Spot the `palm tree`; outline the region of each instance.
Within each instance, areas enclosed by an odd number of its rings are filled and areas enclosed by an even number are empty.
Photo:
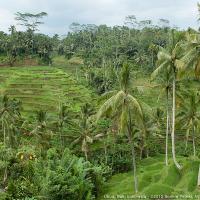
[[[166,113],[167,117],[166,126],[166,140],[165,155],[166,153],[165,159],[165,163],[167,167],[168,165],[168,140],[170,125],[169,106],[169,101],[170,85],[170,76],[168,72],[166,72],[166,84],[165,88],[166,94]]]
[[[77,136],[75,136],[75,138],[71,144],[72,147],[77,144],[80,144],[81,146],[81,150],[84,154],[85,155],[85,159],[88,160],[89,144],[92,144],[93,142],[92,132],[91,127],[91,123],[90,125],[89,120],[87,120],[85,124],[81,123],[81,124],[75,132],[76,132]]]
[[[142,157],[144,156],[148,157],[149,156],[148,141],[148,140],[150,136],[157,137],[161,137],[159,133],[159,127],[157,122],[156,124],[157,116],[156,117],[155,114],[154,110],[153,110],[148,106],[143,103],[142,104],[142,109],[143,115],[141,119],[135,126],[135,137],[139,139],[140,143],[138,146],[140,150],[140,159],[144,158]]]
[[[33,135],[36,143],[40,148],[40,152],[42,156],[46,156],[46,151],[50,146],[50,142],[49,144],[52,134],[52,132],[47,125],[48,119],[47,112],[42,110],[40,110],[36,112],[35,122],[34,120],[32,130],[30,133],[30,135]]]
[[[178,169],[181,169],[181,167],[177,161],[176,159],[175,148],[175,123],[176,103],[176,85],[177,73],[181,70],[183,69],[183,63],[180,59],[182,56],[182,49],[180,45],[180,41],[175,44],[174,43],[174,32],[172,32],[172,43],[168,49],[165,49],[161,47],[160,46],[160,50],[158,54],[158,65],[157,69],[153,72],[152,77],[156,77],[157,76],[161,73],[167,72],[168,73],[172,76],[172,130],[171,134],[172,146],[172,154],[174,163]]]
[[[195,31],[196,30],[190,30],[190,31],[186,33],[186,39],[187,39],[185,43],[184,44],[185,52],[186,52],[182,59],[181,59],[184,63],[185,64],[185,68],[189,68],[194,70],[194,71],[197,78],[200,74],[200,33]]]
[[[61,148],[64,149],[64,143],[63,138],[64,134],[63,136],[63,131],[65,124],[72,125],[73,123],[71,119],[72,115],[73,114],[69,111],[68,106],[61,103],[59,105],[59,109],[58,118],[56,122],[56,123],[60,137],[60,140]]]
[[[11,100],[5,95],[3,97],[0,109],[0,118],[2,126],[2,130],[3,134],[4,145],[7,146],[8,144],[9,142],[10,147],[13,147],[14,143],[16,143],[16,138],[14,134],[15,127],[16,123],[20,120],[20,111],[21,103],[15,99]],[[8,143],[6,139],[8,136]]]
[[[104,159],[106,166],[108,163],[108,152],[109,142],[112,136],[110,129],[110,124],[109,120],[106,120],[102,119],[101,121],[100,119],[96,125],[95,130],[96,133],[100,133],[103,134],[104,137],[102,141],[103,145],[104,153]]]
[[[2,125],[3,138],[4,144],[4,148],[8,148],[8,146],[11,148],[13,148],[14,144],[16,144],[17,143],[17,139],[15,135],[16,125],[17,123],[20,119],[20,112],[21,102],[20,102],[16,100],[15,99],[11,100],[5,95],[2,100],[0,110],[0,118]],[[3,185],[4,185],[7,179],[8,175],[7,171],[7,167],[6,165],[4,172]],[[8,137],[8,141],[7,139]]]
[[[87,103],[81,107],[81,114],[80,119],[74,128],[73,131],[75,135],[75,138],[71,144],[71,146],[73,146],[77,144],[80,144],[81,146],[81,150],[84,154],[85,155],[85,159],[88,160],[89,145],[93,143],[94,141],[99,139],[103,137],[105,135],[103,134],[98,134],[94,135],[94,127],[93,125],[91,116],[93,112],[93,110],[89,104]],[[76,135],[77,134],[79,135]]]
[[[195,140],[196,130],[197,130],[200,118],[200,114],[198,110],[199,104],[199,100],[197,100],[196,95],[193,91],[190,95],[189,93],[189,102],[184,101],[183,105],[182,103],[182,108],[178,115],[179,118],[181,123],[184,124],[183,128],[186,128],[186,142],[185,151],[187,148],[188,138],[190,134],[191,133],[192,133],[193,151],[193,155],[195,158],[196,154]]]
[[[133,123],[133,115],[138,119],[142,117],[142,110],[139,103],[138,102],[135,97],[134,97],[129,93],[130,77],[130,68],[128,64],[124,64],[122,70],[121,75],[120,86],[120,90],[118,91],[112,91],[106,94],[107,95],[113,95],[102,105],[97,114],[97,120],[104,116],[109,115],[116,116],[118,120],[120,123],[120,128],[122,133],[126,132],[128,135],[129,142],[131,147],[132,158],[134,174],[134,184],[136,194],[138,191],[138,185],[136,171],[136,162],[134,145],[133,140],[133,135],[132,137],[133,131],[132,127]]]
[[[165,163],[167,167],[168,165],[168,141],[170,129],[170,99],[171,83],[171,77],[170,72],[166,70],[162,75],[164,77],[159,78],[159,83],[158,87],[162,89],[161,90],[159,97],[158,95],[158,101],[160,100],[160,96],[164,94],[166,98],[166,135],[165,140],[166,138],[165,145]],[[160,64],[158,63],[157,63],[158,65]],[[151,75],[154,76],[154,74]],[[157,88],[157,85],[156,86]]]

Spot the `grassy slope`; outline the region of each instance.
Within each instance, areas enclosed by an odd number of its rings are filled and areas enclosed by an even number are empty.
[[[51,113],[55,113],[58,109],[59,102],[69,103],[72,107],[74,111],[79,111],[82,104],[86,102],[91,101],[91,92],[87,89],[81,85],[76,82],[71,76],[61,69],[53,67],[45,66],[39,67],[27,67],[5,68],[0,68],[0,95],[5,94],[13,98],[19,99],[23,102],[24,113],[32,112],[40,109],[45,110]]]
[[[87,101],[91,101],[91,91],[76,82],[70,75],[76,73],[76,69],[72,64],[70,68],[65,69],[66,63],[62,63],[62,67],[58,66],[57,68],[53,67],[34,67],[0,68],[0,94],[8,94],[9,96],[18,98],[22,100],[24,107],[24,114],[39,109],[48,110],[48,112],[55,113],[58,109],[59,102],[70,103],[75,111],[79,111],[81,105]],[[164,167],[163,156],[159,157],[146,159],[139,163],[139,186],[140,194],[168,194],[199,193],[196,187],[198,166],[199,163],[181,158],[184,165],[184,170],[180,173],[175,169],[171,162],[169,167]],[[133,181],[132,172],[114,175],[107,184],[104,190],[104,194],[133,194]],[[149,81],[143,77],[139,77],[134,83],[134,85],[141,86],[141,93],[137,94],[137,98],[138,98],[151,106],[155,106],[159,93],[159,91],[152,87],[152,83],[149,83]],[[161,106],[164,102],[164,98],[157,104]],[[99,199],[104,199],[103,197]]]
[[[190,195],[200,194],[200,192],[197,187],[197,180],[199,165],[199,161],[195,161],[189,158],[179,157],[179,159],[184,167],[180,172],[176,169],[171,160],[169,165],[167,168],[164,164],[164,156],[159,156],[157,157],[149,158],[145,159],[138,164],[139,168],[138,167],[139,190],[139,195],[145,195],[149,196],[152,195],[179,195],[192,194]],[[122,195],[122,194],[126,195],[130,195],[134,194],[133,189],[133,176],[131,171],[127,173],[123,173],[115,175],[111,178],[105,186],[103,195],[98,200],[103,200],[105,195]]]

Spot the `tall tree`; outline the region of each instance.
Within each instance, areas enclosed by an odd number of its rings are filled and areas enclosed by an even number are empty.
[[[83,105],[81,109],[81,117],[80,119],[74,128],[74,130],[75,138],[71,144],[71,146],[78,144],[81,146],[81,150],[84,154],[85,155],[85,159],[88,160],[89,146],[89,144],[91,144],[96,140],[100,139],[105,134],[98,134],[94,135],[94,126],[91,119],[91,115],[93,112],[93,111],[89,104],[87,103]]]
[[[20,119],[20,110],[21,104],[19,101],[15,100],[11,100],[5,95],[2,100],[1,104],[0,105],[0,119],[2,127],[3,139],[4,145],[13,148],[13,145],[17,143],[17,139],[15,134],[14,136],[14,132],[17,121],[21,120]]]
[[[167,69],[165,69],[163,73],[162,71],[161,77],[159,77],[159,85],[156,85],[156,87],[159,87],[161,89],[160,94],[158,97],[158,101],[159,101],[161,96],[164,93],[166,100],[166,132],[165,153],[165,161],[166,167],[168,164],[168,141],[170,129],[170,97],[171,85],[171,81],[172,77],[171,76],[171,72]],[[155,72],[152,74],[152,78],[155,78],[156,75]],[[161,65],[160,64],[159,61],[158,59],[157,66]]]
[[[184,62],[185,66],[183,67],[188,68],[189,68],[193,70],[195,74],[195,75],[197,78],[200,74],[200,33],[195,31],[195,30],[190,29],[186,34],[186,40],[183,46],[185,51],[184,55],[181,60]]]
[[[16,15],[15,19],[20,22],[19,23],[19,24],[25,27],[29,30],[32,30],[33,32],[37,30],[38,30],[38,26],[44,23],[40,20],[44,17],[48,15],[46,12],[41,12],[36,14],[30,13],[24,13],[18,12],[14,15]]]
[[[181,70],[183,69],[183,62],[181,62],[182,54],[182,49],[179,42],[176,43],[175,41],[174,34],[175,34],[173,30],[172,32],[171,39],[171,43],[169,47],[165,49],[161,47],[159,52],[158,55],[158,61],[159,65],[152,75],[154,77],[160,74],[161,73],[166,72],[166,71],[171,74],[172,78],[172,92],[173,90],[172,99],[172,130],[171,134],[172,146],[172,154],[174,163],[178,169],[181,169],[181,167],[179,163],[178,163],[176,159],[175,148],[175,123],[176,103],[176,85],[177,73]]]
[[[192,136],[193,150],[193,155],[195,158],[196,154],[196,147],[195,142],[196,132],[199,126],[200,114],[198,110],[199,106],[199,100],[194,92],[190,92],[192,93],[188,94],[189,98],[189,101],[184,101],[182,105],[181,110],[178,114],[179,119],[182,124],[184,124],[182,128],[186,128],[186,142],[185,151],[187,148],[188,139],[191,132]]]
[[[49,129],[48,124],[48,116],[46,111],[40,110],[36,112],[35,121],[33,123],[33,127],[31,133],[30,131],[30,135],[33,135],[35,142],[38,146],[40,151],[41,156],[45,157],[46,156],[46,152],[47,150],[50,146],[50,140],[52,135],[52,131]]]
[[[34,51],[34,47],[35,45],[34,36],[34,32],[39,30],[38,27],[40,25],[44,23],[44,22],[41,21],[42,18],[48,15],[46,12],[41,12],[36,14],[30,13],[24,13],[18,12],[14,15],[16,15],[15,19],[19,22],[20,25],[26,28],[28,37],[28,41],[27,42],[30,46],[30,48],[33,55]],[[43,52],[44,54],[47,52]]]
[[[70,125],[72,124],[71,115],[70,110],[69,112],[68,106],[61,103],[60,102],[59,107],[58,118],[56,123],[57,123],[58,130],[60,138],[60,143],[62,151],[64,148],[64,143],[63,138],[64,128],[65,124]]]
[[[122,69],[120,83],[120,90],[118,91],[112,91],[107,94],[113,95],[100,107],[100,108],[97,114],[97,119],[106,115],[111,115],[113,118],[115,115],[120,123],[120,129],[122,133],[127,133],[131,149],[133,166],[134,174],[134,186],[136,194],[138,191],[138,184],[136,170],[136,158],[134,145],[133,140],[133,115],[139,120],[142,116],[143,115],[141,107],[139,103],[135,97],[130,94],[129,85],[130,87],[130,68],[128,64],[124,64]]]
[[[4,148],[11,149],[13,148],[14,150],[14,145],[15,147],[18,141],[17,140],[15,129],[16,131],[16,125],[20,118],[20,102],[15,100],[11,100],[5,95],[2,100],[1,104],[0,105],[0,120],[2,127],[3,138]],[[3,185],[4,185],[7,179],[8,175],[8,166],[6,166],[4,170],[4,172]]]
[[[124,24],[128,26],[129,30],[128,28],[129,33],[128,31],[129,35],[129,37],[128,37],[130,41],[131,33],[131,29],[134,28],[136,29],[138,25],[137,19],[136,19],[135,15],[129,15],[125,17],[125,21]]]

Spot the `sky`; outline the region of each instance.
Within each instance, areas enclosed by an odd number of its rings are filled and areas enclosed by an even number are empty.
[[[0,0],[0,30],[7,32],[10,25],[16,25],[18,30],[22,30],[15,20],[15,12],[28,12],[36,14],[43,11],[48,13],[48,16],[44,18],[44,24],[40,26],[40,32],[50,35],[54,35],[56,33],[60,35],[66,35],[69,30],[69,25],[73,22],[77,22],[81,24],[94,24],[98,25],[102,24],[106,24],[110,26],[119,25],[123,25],[125,17],[129,15],[135,15],[138,20],[150,19],[156,24],[160,18],[169,19],[171,26],[177,26],[183,29],[190,27],[197,28],[199,24],[197,22],[198,17],[197,0],[126,0]]]

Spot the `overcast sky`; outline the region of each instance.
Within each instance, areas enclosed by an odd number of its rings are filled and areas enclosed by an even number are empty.
[[[26,12],[37,13],[43,11],[48,13],[48,17],[45,17],[45,24],[40,27],[41,32],[51,35],[57,33],[61,35],[66,34],[69,29],[69,25],[73,22],[78,22],[82,24],[106,24],[111,26],[116,25],[122,25],[126,15],[134,15],[139,19],[137,20],[152,19],[156,23],[161,18],[170,20],[170,25],[175,25],[181,28],[194,27],[194,28],[198,27],[197,18],[198,18],[197,5],[197,0],[0,0],[0,30],[7,31],[9,26],[14,24],[16,25],[14,18],[14,13],[18,12]],[[18,25],[18,31],[20,28]]]

